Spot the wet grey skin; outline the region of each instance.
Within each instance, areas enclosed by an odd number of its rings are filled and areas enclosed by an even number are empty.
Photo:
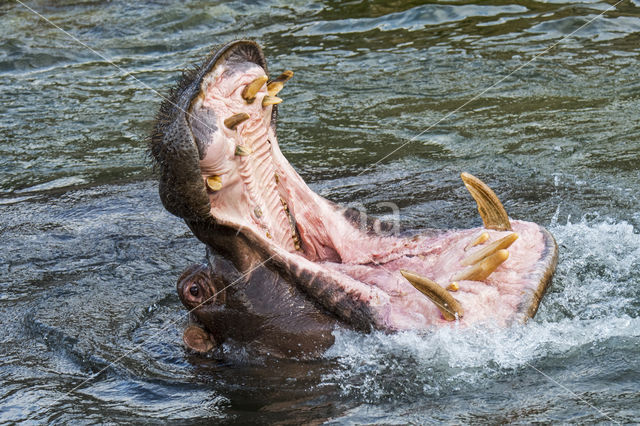
[[[221,46],[198,67],[185,72],[177,86],[162,104],[153,131],[150,148],[159,178],[159,194],[164,207],[173,214],[182,218],[197,238],[206,245],[206,263],[188,267],[178,280],[177,289],[181,301],[190,312],[192,324],[185,331],[183,339],[187,347],[198,352],[208,352],[225,342],[235,343],[252,353],[283,357],[314,358],[323,353],[334,341],[332,332],[338,324],[363,332],[387,328],[381,310],[371,308],[372,300],[346,289],[334,273],[313,267],[314,259],[341,264],[339,253],[330,251],[323,257],[315,254],[299,236],[308,231],[307,223],[295,219],[306,206],[298,200],[280,198],[292,225],[296,249],[280,250],[268,241],[272,236],[257,233],[254,228],[238,226],[230,218],[213,217],[211,195],[220,188],[206,184],[200,164],[207,154],[208,143],[219,130],[220,117],[215,117],[213,110],[195,112],[194,106],[203,89],[203,82],[218,66],[241,71],[257,63],[268,76],[267,63],[259,45],[252,41],[240,40]],[[532,317],[551,279],[557,259],[557,247],[551,235],[541,227],[545,249],[540,259],[537,288],[516,310],[517,317]],[[324,199],[320,201],[310,195],[309,199],[359,227],[361,218],[360,213],[349,210],[343,211]],[[367,230],[361,235],[368,235],[387,226],[374,219],[367,219]],[[277,105],[268,105],[271,111],[269,134],[275,139]],[[233,129],[244,118],[237,116],[224,124]],[[307,188],[287,162],[286,165],[298,180],[296,189]],[[235,155],[246,155],[241,149]]]

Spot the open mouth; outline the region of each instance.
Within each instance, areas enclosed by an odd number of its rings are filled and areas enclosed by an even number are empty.
[[[557,247],[551,234],[535,223],[510,220],[496,195],[476,177],[463,173],[461,177],[478,205],[485,227],[465,230],[433,230],[406,237],[371,232],[384,226],[377,222],[359,223],[359,216],[328,201],[311,191],[280,151],[276,134],[277,105],[282,102],[279,93],[294,73],[285,71],[270,79],[262,51],[255,42],[237,41],[222,47],[200,68],[187,75],[169,103],[163,104],[152,146],[161,171],[160,196],[168,210],[184,218],[195,234],[215,252],[230,260],[248,282],[252,279],[252,263],[243,259],[258,257],[262,263],[284,277],[316,304],[356,328],[393,330],[422,329],[456,320],[464,324],[486,321],[502,325],[532,317],[551,279],[557,259]],[[241,250],[233,246],[233,237],[246,241]],[[214,298],[203,303],[220,303]]]

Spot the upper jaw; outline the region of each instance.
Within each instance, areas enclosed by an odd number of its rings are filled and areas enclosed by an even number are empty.
[[[150,150],[155,163],[155,167],[159,174],[159,190],[161,201],[168,211],[192,223],[212,223],[216,220],[211,216],[209,201],[206,188],[203,182],[199,165],[202,149],[195,137],[189,122],[191,106],[201,92],[201,85],[206,76],[222,64],[236,60],[255,63],[266,71],[267,65],[260,46],[255,42],[247,40],[238,40],[219,47],[198,67],[185,72],[176,87],[162,103],[156,118],[150,141]],[[277,114],[274,108],[272,118]],[[275,127],[274,119],[271,126]]]
[[[190,123],[200,149],[200,169],[203,183],[207,188],[211,215],[219,223],[224,223],[243,232],[253,232],[291,251],[296,249],[296,231],[293,219],[287,208],[291,198],[288,187],[278,178],[291,172],[284,170],[273,123],[274,108],[282,100],[268,93],[275,90],[270,84],[263,68],[253,63],[231,60],[220,64],[202,80],[200,93],[191,104]],[[203,121],[208,123],[207,127],[202,126]]]

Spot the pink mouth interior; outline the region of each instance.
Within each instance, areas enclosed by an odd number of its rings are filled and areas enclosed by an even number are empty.
[[[421,294],[399,273],[399,269],[406,269],[429,278],[445,287],[451,283],[455,274],[466,268],[460,264],[463,259],[490,243],[505,236],[511,232],[488,231],[481,228],[450,231],[436,237],[421,236],[411,239],[397,239],[397,244],[378,264],[326,263],[326,266],[383,291],[391,298],[381,310],[385,324],[394,329],[417,329],[446,322],[435,304]],[[543,271],[539,264],[545,245],[543,236],[538,225],[528,222],[512,221],[513,230],[520,236],[509,249],[509,258],[484,281],[457,281],[460,290],[451,293],[460,303],[464,310],[463,322],[468,324],[490,320],[499,325],[506,325],[520,308],[524,296],[536,291]],[[482,245],[464,250],[483,231],[489,232],[491,238]]]
[[[252,63],[228,65],[222,62],[202,82],[201,95],[192,102],[190,122],[194,135],[206,147],[200,165],[204,183],[210,176],[221,176],[223,189],[208,192],[212,215],[220,222],[254,235],[286,262],[295,262],[313,273],[334,279],[353,297],[365,301],[375,315],[378,327],[386,329],[419,329],[446,322],[435,305],[399,274],[399,269],[407,269],[427,277],[446,287],[454,274],[465,268],[459,262],[481,246],[464,250],[478,235],[482,229],[446,231],[436,236],[425,235],[408,238],[368,235],[348,221],[338,207],[312,192],[281,153],[271,121],[273,106],[262,107],[262,100],[267,93],[266,85],[262,87],[254,102],[248,104],[242,97],[242,90],[253,80],[265,74],[262,68]],[[512,221],[513,230],[521,236],[509,249],[510,257],[485,281],[459,281],[460,289],[452,294],[464,308],[463,324],[484,321],[502,324],[512,321],[539,286],[548,264],[545,238],[539,226],[530,222]],[[224,119],[241,112],[249,113],[250,118],[232,130],[224,126]],[[235,154],[237,145],[250,148],[252,155],[240,156]],[[489,243],[505,236],[507,232],[489,231]]]

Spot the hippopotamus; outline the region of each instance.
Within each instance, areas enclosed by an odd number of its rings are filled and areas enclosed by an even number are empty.
[[[284,357],[315,358],[333,344],[335,327],[344,327],[365,333],[378,330],[390,333],[406,330],[428,330],[449,325],[494,324],[502,328],[533,317],[552,277],[557,261],[557,245],[551,233],[535,223],[510,219],[495,193],[481,180],[465,172],[460,176],[475,200],[484,226],[474,229],[424,230],[389,232],[390,225],[351,209],[346,209],[314,193],[285,158],[279,146],[276,130],[278,95],[294,72],[286,70],[270,78],[265,57],[258,42],[239,40],[217,47],[201,65],[187,71],[159,108],[151,139],[150,148],[159,180],[159,196],[166,210],[183,219],[195,236],[206,245],[206,262],[189,266],[177,281],[177,293],[192,318],[182,337],[187,347],[198,352],[213,351],[227,341],[250,351]]]

